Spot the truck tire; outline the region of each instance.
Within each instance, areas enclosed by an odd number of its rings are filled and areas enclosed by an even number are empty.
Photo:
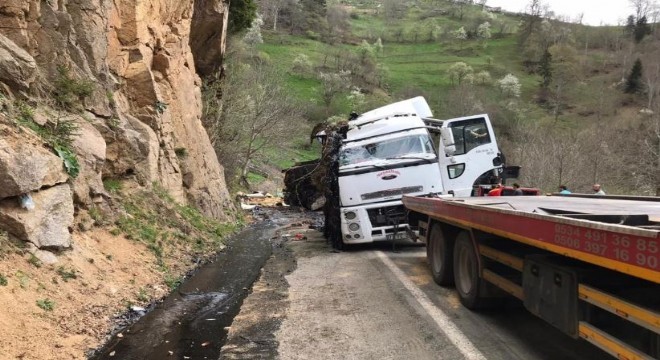
[[[485,306],[485,301],[480,295],[481,280],[479,272],[479,265],[477,252],[472,243],[469,233],[465,231],[461,231],[458,235],[454,245],[453,260],[454,278],[455,286],[462,304],[469,309],[477,309]]]
[[[453,242],[446,239],[442,231],[442,226],[438,223],[433,223],[431,230],[427,250],[427,256],[433,279],[438,285],[445,286],[450,286],[454,284],[453,263]]]

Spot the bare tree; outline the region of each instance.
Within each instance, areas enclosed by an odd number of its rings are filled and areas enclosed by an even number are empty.
[[[302,110],[289,96],[285,88],[281,86],[280,81],[284,76],[264,62],[257,61],[250,64],[233,64],[228,73],[228,82],[225,87],[226,91],[223,97],[223,141],[216,142],[216,149],[224,164],[232,167],[228,172],[238,177],[243,184],[247,186],[247,176],[252,163],[258,155],[268,148],[289,145],[293,132],[300,128]]]

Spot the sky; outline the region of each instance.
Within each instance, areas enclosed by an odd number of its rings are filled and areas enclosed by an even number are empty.
[[[573,20],[579,13],[584,13],[583,23],[590,25],[615,25],[621,23],[625,23],[626,18],[634,12],[628,0],[544,0],[543,3],[548,4],[550,9],[557,15],[566,15]],[[487,0],[487,5],[497,7],[514,12],[522,12],[530,2],[530,0]]]

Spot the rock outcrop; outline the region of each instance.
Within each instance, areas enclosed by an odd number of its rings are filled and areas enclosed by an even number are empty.
[[[0,125],[0,199],[16,196],[66,182],[68,177],[62,164],[62,160],[51,151],[45,148],[42,142],[37,138],[29,136],[21,136]]]
[[[193,15],[192,30],[190,43],[195,59],[195,64],[198,72],[202,75],[210,75],[221,67],[225,52],[226,38],[226,31],[224,31],[228,22],[228,1],[218,0],[195,0],[195,7]]]
[[[70,228],[69,214],[73,214],[73,204],[80,208],[89,208],[105,194],[102,181],[107,178],[132,180],[147,188],[158,182],[179,202],[198,206],[206,215],[227,220],[234,207],[227,191],[223,172],[202,123],[201,81],[195,69],[216,69],[224,52],[228,4],[221,0],[66,0],[52,1],[30,0],[4,0],[0,5],[0,89],[9,98],[37,95],[43,99],[65,91],[64,86],[75,87],[84,83],[93,84],[93,91],[77,96],[81,104],[76,111],[56,106],[57,101],[46,101],[53,108],[35,115],[35,122],[56,124],[64,116],[79,124],[72,146],[78,158],[80,173],[77,178],[68,180],[60,158],[42,144],[7,141],[0,136],[0,217],[13,225],[0,224],[15,235],[30,241],[39,247],[66,247],[69,237],[62,229]],[[38,211],[29,212],[15,207],[16,195],[33,192]],[[39,211],[64,211],[57,218],[62,227],[55,232]],[[62,240],[56,244],[37,233],[36,229]],[[62,68],[70,75],[62,80]]]
[[[57,186],[31,194],[35,207],[31,210],[22,208],[16,198],[11,198],[0,200],[0,222],[6,230],[18,238],[29,241],[40,249],[63,249],[71,246],[71,236],[67,224],[73,224],[74,208],[72,194],[68,184],[62,184]]]

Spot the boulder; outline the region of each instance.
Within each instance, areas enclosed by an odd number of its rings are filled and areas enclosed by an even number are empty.
[[[0,199],[19,195],[40,189],[46,186],[51,186],[66,182],[68,177],[64,170],[62,160],[56,155],[44,147],[36,140],[25,136],[20,138],[11,132],[0,129],[0,180]]]
[[[27,52],[14,43],[13,41],[1,34],[0,35],[0,81],[9,85],[13,88],[22,91],[27,90],[36,77],[37,73],[37,65],[34,58]]]
[[[68,184],[62,184],[57,186],[31,194],[35,205],[34,210],[28,210],[21,208],[16,198],[12,198],[0,200],[0,228],[10,233],[21,240],[30,242],[40,249],[60,249],[69,248],[71,244],[71,237],[69,229],[73,224],[74,217],[73,196]]]

